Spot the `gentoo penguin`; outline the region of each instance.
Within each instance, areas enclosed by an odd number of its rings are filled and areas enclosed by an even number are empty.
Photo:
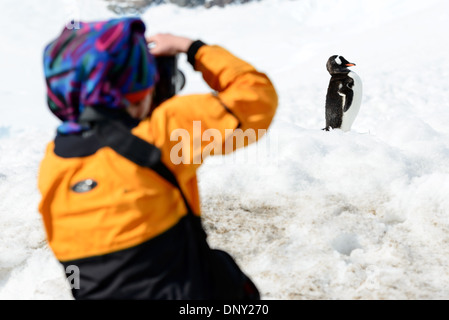
[[[344,131],[350,131],[352,125],[359,111],[362,98],[362,84],[361,80],[357,74],[349,70],[348,68],[356,65],[347,61],[343,56],[333,55],[328,60],[327,65],[327,69],[331,76],[327,93],[325,110],[326,126],[323,130],[329,131],[331,129],[340,129]]]

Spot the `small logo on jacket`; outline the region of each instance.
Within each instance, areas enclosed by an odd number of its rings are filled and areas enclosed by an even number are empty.
[[[96,181],[92,179],[85,179],[87,180],[83,180],[77,183],[71,187],[71,190],[77,193],[83,193],[88,192],[95,188],[98,185]]]

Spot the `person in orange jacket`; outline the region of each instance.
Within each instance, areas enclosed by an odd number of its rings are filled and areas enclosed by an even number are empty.
[[[277,108],[277,94],[268,77],[221,47],[170,34],[158,34],[145,39],[145,24],[139,19],[130,17],[98,22],[81,23],[79,29],[64,29],[61,35],[49,44],[44,50],[44,72],[46,76],[48,104],[51,110],[62,122],[53,141],[49,143],[39,171],[38,184],[42,197],[39,207],[43,220],[49,245],[57,258],[66,269],[74,265],[79,271],[79,286],[71,288],[74,299],[261,299],[256,286],[226,251],[209,248],[200,217],[200,200],[196,173],[211,143],[208,139],[195,140],[196,134],[214,130],[214,153],[229,152],[240,146],[226,147],[235,137],[235,131],[268,129]],[[215,92],[210,94],[176,95],[162,99],[157,87],[163,73],[154,60],[159,57],[175,55],[185,53],[194,70],[201,72],[205,81]],[[179,161],[179,144],[186,152]],[[187,133],[190,140],[178,139]]]

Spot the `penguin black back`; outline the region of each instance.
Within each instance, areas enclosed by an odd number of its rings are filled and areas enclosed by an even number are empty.
[[[327,69],[331,76],[326,97],[326,109],[325,107],[326,126],[324,130],[328,131],[331,129],[341,129],[345,131],[349,131],[359,111],[361,100],[361,80],[355,73],[348,69],[348,68],[356,65],[348,61],[342,56],[332,55],[328,60],[326,65]]]

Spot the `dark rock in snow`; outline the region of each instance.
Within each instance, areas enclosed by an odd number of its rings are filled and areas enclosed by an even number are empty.
[[[141,13],[146,10],[149,6],[162,4],[167,3],[172,3],[177,5],[181,7],[197,7],[202,6],[208,8],[216,6],[223,7],[230,4],[240,4],[249,2],[254,1],[262,1],[260,0],[104,0],[109,3],[108,8],[118,14],[136,14]]]

